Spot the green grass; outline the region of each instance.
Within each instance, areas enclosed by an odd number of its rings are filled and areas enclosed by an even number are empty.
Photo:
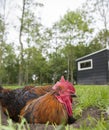
[[[109,114],[109,86],[105,86],[101,85],[100,86],[94,85],[84,85],[86,86],[81,85],[77,85],[76,87],[75,85],[77,96],[78,97],[73,100],[76,102],[75,108],[74,106],[73,111],[74,117],[75,117],[79,119],[82,115],[81,115],[83,110],[87,109],[89,107],[96,107],[102,110],[104,110],[108,112]],[[76,129],[78,128],[73,128],[73,126],[68,125],[66,126],[60,125],[56,127],[57,126],[53,127],[56,129],[54,130],[63,130],[64,127],[65,129],[66,130],[109,130],[109,120],[105,121],[103,117],[99,120],[94,119],[93,117],[89,117],[90,123],[91,121],[93,125],[93,122],[96,122],[96,125],[94,127],[90,126],[87,127],[86,123],[84,121],[84,126],[83,124],[80,128]],[[29,126],[27,125],[29,127],[25,127],[25,120],[21,120],[23,121],[19,124],[13,124],[11,120],[9,118],[8,122],[8,126],[0,125],[0,130],[30,130]],[[8,88],[17,88],[20,86],[12,86],[10,87],[10,86]],[[47,127],[48,123],[46,126]],[[46,130],[46,128],[44,129]]]
[[[74,110],[74,115],[76,116],[80,116],[82,111],[87,108],[90,107],[97,107],[101,109],[107,110],[109,106],[109,86],[96,86],[94,85],[84,86],[79,85],[77,86],[76,87],[77,96],[78,96],[76,100],[77,104],[76,102],[76,106]]]
[[[7,121],[8,125],[0,125],[0,130],[30,130],[29,126],[26,121],[25,118],[24,120],[23,118],[21,123],[13,123],[11,119],[8,119]],[[1,123],[0,122],[0,124],[1,124]]]
[[[11,86],[10,85],[6,85],[2,87],[7,88],[14,89],[21,88],[22,86],[15,85]]]

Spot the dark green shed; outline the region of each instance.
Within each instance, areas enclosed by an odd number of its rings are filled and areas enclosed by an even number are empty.
[[[109,48],[106,48],[101,50],[90,54],[77,59],[76,61],[77,67],[77,84],[109,84]]]

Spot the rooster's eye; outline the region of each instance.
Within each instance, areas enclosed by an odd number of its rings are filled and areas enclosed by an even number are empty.
[[[60,96],[60,94],[58,93],[56,93],[56,96]]]

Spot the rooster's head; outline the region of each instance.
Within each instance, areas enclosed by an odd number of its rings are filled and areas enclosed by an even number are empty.
[[[73,100],[72,102],[72,96],[75,96],[75,89],[73,85],[73,84],[66,80],[65,80],[63,76],[62,76],[60,80],[60,81],[57,82],[53,87],[54,90],[58,91],[58,93],[59,94],[55,95],[59,102],[63,103],[65,106],[69,116],[73,115],[72,114],[72,104]]]
[[[53,87],[54,90],[59,89],[61,89],[61,92],[65,93],[63,92],[69,93],[72,97],[76,97],[75,90],[75,89],[72,83],[64,79],[64,76],[62,76],[60,80],[60,81],[57,82]]]

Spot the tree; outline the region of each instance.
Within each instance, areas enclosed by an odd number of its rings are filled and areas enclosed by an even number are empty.
[[[63,52],[64,50],[65,59],[67,63],[67,66],[66,70],[67,68],[66,74],[67,72],[67,80],[71,80],[71,82],[74,82],[73,78],[73,74],[75,59],[75,54],[74,50],[75,52],[74,45],[68,44],[65,46]]]
[[[8,84],[12,84],[17,82],[18,72],[17,63],[18,65],[16,55],[14,51],[13,44],[5,44],[4,48],[3,61],[4,61],[5,75],[3,79],[3,81],[6,85],[6,82]]]
[[[67,75],[68,80],[70,79],[73,83],[73,70],[74,66],[75,54],[74,47],[72,46],[75,46],[81,42],[84,43],[84,42],[87,43],[84,41],[87,41],[87,37],[92,31],[91,27],[90,29],[89,26],[89,21],[86,21],[85,16],[82,12],[78,11],[74,12],[70,11],[68,13],[67,11],[67,15],[66,13],[62,19],[61,17],[61,20],[57,23],[56,24],[57,29],[58,33],[58,38],[59,38],[61,43],[65,43],[63,44],[66,45],[66,54],[67,52],[66,56],[68,57],[66,57],[68,61],[67,62],[67,66],[68,66],[67,70],[68,76]]]
[[[108,46],[109,42],[109,38],[108,31],[109,23],[108,25],[109,21],[109,1],[107,0],[97,0],[95,7],[101,17],[102,18],[100,18],[103,23],[104,29],[104,35],[105,33],[104,37],[105,45]]]
[[[84,13],[83,13],[79,11],[74,12],[70,11],[68,13],[67,11],[67,15],[66,13],[63,18],[58,22],[60,23],[57,23],[57,25],[59,28],[59,29],[62,34],[61,36],[65,43],[66,44],[68,43],[75,44],[75,45],[82,41],[83,43],[86,39],[88,34],[89,34],[93,31],[91,30],[93,29],[89,28],[89,23],[90,25],[89,21],[86,21]]]
[[[6,0],[4,0],[0,2],[1,4],[2,11],[1,11],[0,15],[1,27],[2,27],[1,30],[2,37],[1,38],[1,42],[4,43],[6,39],[6,31],[5,33],[6,29]]]
[[[3,79],[5,75],[5,71],[4,62],[3,56],[4,58],[4,44],[0,44],[0,84],[2,84]]]
[[[56,52],[51,52],[53,53],[49,54],[48,67],[49,77],[51,77],[53,81],[54,84],[63,74],[66,78],[66,72],[65,74],[66,68],[66,60],[64,55],[63,54],[61,49],[57,49],[59,50]]]
[[[93,45],[88,45],[94,47],[91,49],[93,53],[94,50],[99,50],[105,48],[106,46],[104,38],[107,37],[108,39],[107,34],[109,37],[109,31],[101,30],[102,31],[98,32],[98,34],[94,37],[90,43],[91,44]]]
[[[20,55],[19,68],[19,85],[22,85],[23,81],[23,72],[24,74],[23,70],[23,66],[24,64],[23,59],[23,55],[24,49],[22,40],[22,36],[24,21],[24,16],[25,8],[26,0],[23,0],[22,14],[21,17],[21,23],[20,28],[19,37],[20,51]]]
[[[109,26],[109,4],[108,0],[94,0],[96,1],[91,0],[87,0],[83,7],[84,12],[86,12],[88,18],[91,17],[89,18],[93,19],[92,26],[93,26],[95,31],[95,35],[94,35],[95,37],[96,33],[99,33],[103,30],[105,35],[101,36],[102,40],[102,44],[105,44],[103,45],[104,47],[108,46],[109,41],[109,37],[108,33],[109,29],[108,30]]]
[[[15,58],[14,55],[15,57],[11,43],[8,43],[7,38],[8,40],[8,29],[9,25],[8,16],[10,12],[9,8],[10,10],[9,6],[6,5],[10,4],[8,2],[10,1],[6,0],[1,0],[0,3],[0,83],[9,83],[11,78],[14,80],[12,81],[16,81],[13,79],[17,76],[15,75],[13,76],[12,74],[14,71],[13,67],[14,65],[13,59]],[[12,68],[12,72],[11,70]]]
[[[34,6],[43,6],[39,3],[37,3],[33,1],[29,0],[23,0],[22,14],[21,19],[21,23],[19,35],[20,50],[19,69],[19,84],[22,84],[24,80],[25,75],[24,72],[24,65],[25,67],[24,62],[25,64],[24,59],[24,44],[23,46],[24,42],[26,44],[28,48],[32,46],[32,42],[33,43],[40,39],[39,30],[41,29],[39,29],[41,25],[38,22],[37,24],[37,19],[35,22],[35,15],[34,17],[35,13],[33,11]]]
[[[25,63],[24,62],[25,66],[25,80],[24,80],[27,85],[28,83],[32,82],[32,77],[33,75],[37,76],[38,80],[37,78],[37,83],[41,83],[40,84],[45,81],[46,73],[46,69],[44,68],[47,68],[47,64],[45,59],[42,55],[40,50],[39,50],[35,47],[32,47],[25,49],[24,54],[25,55],[24,59]]]
[[[6,44],[5,41],[5,25],[4,21],[5,23],[4,19],[0,13],[0,76],[1,74],[0,79],[0,85],[2,82],[2,80],[5,74],[4,62],[3,58],[4,54],[4,45]],[[4,15],[3,14],[3,16],[4,16]]]

